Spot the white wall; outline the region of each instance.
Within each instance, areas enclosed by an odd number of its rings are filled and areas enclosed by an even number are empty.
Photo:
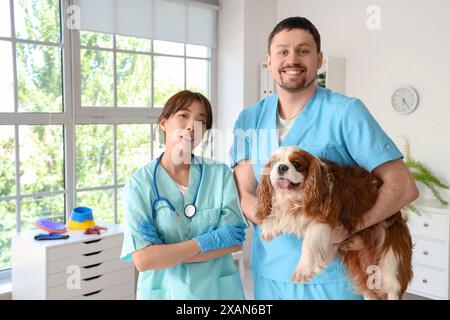
[[[215,154],[217,159],[227,163],[229,162],[227,154],[232,142],[232,135],[231,131],[241,109],[242,110],[244,102],[244,5],[242,0],[221,0],[220,4],[221,8],[219,18],[218,65],[218,89],[217,110],[220,112],[216,114],[215,126],[219,131],[215,141]]]
[[[232,138],[231,131],[240,112],[243,108],[259,101],[259,65],[266,60],[267,44],[267,38],[276,21],[276,0],[220,0],[221,9],[219,16],[218,78],[218,109],[220,113],[216,115],[216,126],[225,137],[221,137],[221,143],[217,143],[215,151],[218,159],[223,161],[228,162],[227,154],[232,140],[223,138]]]
[[[346,58],[346,94],[362,99],[384,129],[397,143],[401,149],[403,144],[398,135],[405,135],[410,141],[412,156],[426,165],[447,183],[450,183],[450,22],[448,15],[450,11],[450,0],[410,0],[406,1],[398,0],[277,0],[277,21],[296,15],[305,16],[315,24],[321,34],[324,54]],[[420,105],[411,115],[399,115],[391,108],[390,99],[394,90],[405,83],[416,88],[420,96]],[[369,16],[366,12],[367,8],[375,3],[381,10],[381,30],[370,30],[365,26]],[[426,190],[421,194],[426,198],[431,197],[431,193]],[[443,192],[444,195],[450,196],[450,192]]]
[[[216,127],[219,131],[215,142],[215,158],[229,164],[228,151],[231,146],[233,136],[232,131],[235,122],[241,110],[245,107],[257,102],[259,98],[259,66],[266,58],[267,38],[276,21],[276,0],[220,0],[221,9],[219,16],[218,78],[218,108],[219,112],[215,114]],[[249,259],[252,235],[252,230],[247,230],[247,240],[244,246],[245,260]]]
[[[267,40],[269,35],[276,23],[276,6],[277,4],[275,0],[245,0],[245,8],[244,23],[245,27],[244,38],[244,90],[244,102],[246,107],[260,100],[260,64],[266,61],[267,51]]]

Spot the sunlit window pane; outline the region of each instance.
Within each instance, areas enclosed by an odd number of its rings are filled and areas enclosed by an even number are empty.
[[[184,89],[184,58],[164,57],[159,56],[154,58],[155,63],[154,82],[154,91],[155,89],[154,103],[155,107],[163,107],[166,101],[174,94],[179,91]]]
[[[117,222],[118,224],[122,224],[124,222],[123,217],[123,209],[122,196],[123,188],[119,188],[118,190],[117,197]]]
[[[14,0],[15,26],[16,34],[17,38],[50,42],[59,42],[60,38],[60,9],[58,0]]]
[[[211,56],[211,50],[209,47],[198,45],[194,45],[186,44],[186,56],[192,57],[205,58],[210,58]]]
[[[149,107],[151,104],[151,57],[146,55],[139,54],[117,53],[117,103],[119,107]]]
[[[113,184],[113,125],[76,125],[76,164],[77,188],[88,188]]]
[[[80,53],[81,69],[81,79],[82,101],[82,106],[114,106],[113,81],[113,52],[82,49]]]
[[[11,35],[10,11],[9,1],[10,0],[0,0],[0,36],[6,37],[10,37]],[[1,270],[1,265],[0,268]]]
[[[186,71],[187,81],[187,89],[197,92],[201,93],[208,97],[209,95],[209,76],[210,72],[209,67],[209,61],[205,60],[195,59],[187,59]]]
[[[101,226],[101,221],[107,222],[114,223],[114,194],[113,190],[98,190],[94,191],[77,192],[77,196],[76,205],[90,207],[92,210],[93,216],[96,223]]]
[[[21,200],[21,231],[31,230],[35,228],[33,224],[40,219],[46,219],[61,223],[65,222],[64,198],[64,194],[59,194],[57,195],[48,196],[40,197],[26,197]]]
[[[153,159],[160,155],[164,150],[164,136],[162,132],[157,124],[153,124],[152,127],[154,140],[153,138],[153,150],[152,159]]]
[[[119,49],[137,51],[146,52],[150,52],[151,48],[151,41],[152,40],[143,38],[129,37],[117,35],[116,38],[116,47]]]
[[[17,44],[17,60],[19,112],[62,112],[62,88],[61,49],[56,47],[45,46],[29,44]]]
[[[151,159],[150,125],[142,124],[144,125],[119,125],[117,128],[117,184],[125,184],[133,173],[139,168],[148,163]]]
[[[11,267],[11,240],[12,236],[16,231],[16,201],[0,201],[0,270],[7,269]]]
[[[112,48],[113,46],[113,35],[109,34],[80,30],[80,42],[82,46],[98,47],[105,48]]]
[[[63,126],[59,125],[35,125],[31,126],[19,126],[20,158],[20,170],[21,192],[24,194],[30,194],[38,192],[43,192],[64,190],[64,167]]]
[[[12,46],[10,42],[0,41],[0,100],[0,112],[14,112],[14,92],[13,71],[12,50]]]
[[[15,147],[14,130],[14,126],[0,126],[0,190],[0,197],[5,196],[11,196],[15,194]]]
[[[157,53],[173,55],[184,55],[184,44],[180,43],[165,41],[154,40],[153,43],[154,48],[154,52]]]

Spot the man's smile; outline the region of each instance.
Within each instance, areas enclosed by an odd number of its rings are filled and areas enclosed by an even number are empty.
[[[281,73],[283,73],[290,76],[297,76],[302,74],[306,72],[306,69],[304,68],[283,68],[282,70],[281,68]]]

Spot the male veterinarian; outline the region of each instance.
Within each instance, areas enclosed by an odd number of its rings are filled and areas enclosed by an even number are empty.
[[[376,121],[361,101],[316,86],[316,74],[322,63],[319,32],[308,19],[300,17],[291,17],[280,22],[269,35],[267,61],[269,69],[276,83],[277,93],[243,110],[235,123],[233,144],[230,154],[243,212],[249,220],[256,223],[255,216],[257,205],[256,191],[262,168],[276,149],[282,146],[296,146],[313,154],[344,165],[360,165],[383,181],[376,204],[364,216],[364,222],[359,229],[364,229],[385,219],[418,197],[418,191],[412,176],[402,160],[402,154]],[[283,234],[268,242],[260,239],[260,230],[256,224],[252,247],[251,264],[253,273],[255,299],[362,299],[360,295],[355,294],[346,274],[346,268],[336,259],[310,282],[299,284],[292,282],[291,276],[300,257],[302,240],[293,235]],[[337,233],[333,243],[339,243],[348,237],[348,232]]]

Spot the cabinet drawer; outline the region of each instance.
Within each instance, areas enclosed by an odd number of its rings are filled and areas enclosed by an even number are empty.
[[[449,247],[445,243],[441,243],[420,239],[413,238],[413,261],[425,265],[439,268],[446,269],[448,264],[448,255]]]
[[[126,300],[130,300],[134,299],[135,290],[133,283],[126,283],[121,285],[109,288],[88,293],[77,297],[71,298],[71,300]]]
[[[64,259],[49,261],[47,273],[52,274],[62,272],[66,272],[68,267],[72,265],[83,267],[88,267],[93,265],[111,260],[117,259],[120,257],[121,247],[117,247],[115,248],[107,249],[94,252],[71,257]]]
[[[407,290],[411,290],[430,295],[444,299],[448,299],[448,276],[446,272],[442,271],[433,270],[423,267],[418,266],[414,263],[413,268],[414,272],[414,276]]]
[[[100,275],[108,273],[133,267],[132,263],[119,260],[116,255],[115,260],[106,261],[84,266],[85,267],[80,266],[80,274],[81,279],[91,278]],[[49,275],[47,287],[53,287],[65,284],[69,277],[73,277],[78,271],[68,273],[66,271],[62,272],[56,273]]]
[[[96,239],[64,245],[63,246],[53,247],[48,249],[48,259],[49,261],[61,259],[76,256],[89,254],[93,254],[99,251],[111,248],[122,247],[123,235],[118,235],[104,238]]]
[[[408,226],[412,235],[416,235],[441,240],[447,240],[447,228],[449,227],[448,218],[447,216],[443,215],[420,210],[420,216],[415,213],[410,213],[408,216]]]
[[[123,284],[127,284],[131,283],[134,284],[134,269],[130,268],[128,269],[122,270],[82,280],[79,289],[69,289],[66,284],[48,289],[48,299],[53,300],[68,299],[73,298],[79,296],[87,295],[91,295],[98,290],[102,290]]]

